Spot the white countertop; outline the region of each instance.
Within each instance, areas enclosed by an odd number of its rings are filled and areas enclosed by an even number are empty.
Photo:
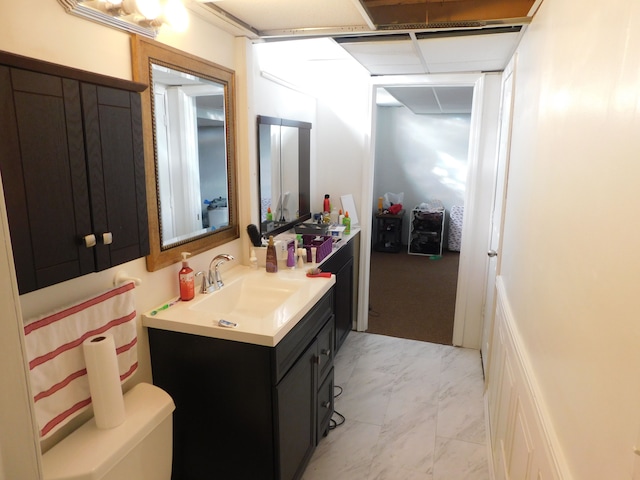
[[[335,283],[335,275],[328,278],[310,278],[306,276],[306,269],[315,265],[306,265],[304,269],[281,269],[276,273],[268,273],[262,268],[254,270],[246,266],[238,266],[224,272],[223,277],[225,285],[220,291],[207,294],[197,293],[193,300],[185,302],[180,301],[168,308],[151,313],[158,308],[145,312],[142,317],[143,325],[147,327],[268,346],[275,346],[331,288]],[[224,293],[224,289],[231,287],[234,282],[240,281],[245,276],[255,283],[267,285],[275,280],[296,284],[297,290],[280,304],[260,318],[253,315],[244,316],[240,310],[222,315],[200,309],[207,302],[211,302],[218,293]],[[237,328],[222,327],[217,324],[221,318],[237,323]]]

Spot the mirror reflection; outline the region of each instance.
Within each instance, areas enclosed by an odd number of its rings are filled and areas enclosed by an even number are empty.
[[[143,134],[145,161],[150,253],[146,258],[148,271],[154,271],[181,261],[181,253],[186,251],[195,255],[239,238],[235,145],[235,72],[209,61],[135,34],[132,39],[133,79],[150,87],[141,94]]]
[[[152,71],[157,164],[156,168],[158,184],[161,246],[165,248],[189,238],[227,226],[229,222],[225,132],[224,85],[213,81],[157,64],[152,64]]]
[[[310,163],[310,123],[263,116],[258,116],[260,212],[261,234],[276,233],[288,229],[295,224],[310,218],[309,196],[310,192],[309,167]]]

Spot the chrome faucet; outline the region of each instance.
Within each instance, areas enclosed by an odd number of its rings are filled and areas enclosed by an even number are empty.
[[[207,293],[217,290],[224,286],[219,268],[220,265],[228,261],[234,260],[234,256],[227,254],[220,254],[212,258],[214,259],[210,262],[208,275],[203,275],[201,293]]]

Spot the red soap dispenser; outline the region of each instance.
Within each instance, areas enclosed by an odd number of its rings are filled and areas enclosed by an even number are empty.
[[[187,257],[191,255],[189,252],[182,252],[182,267],[179,273],[179,277],[180,299],[183,301],[188,301],[194,298],[195,294],[195,276],[193,270],[188,266]]]

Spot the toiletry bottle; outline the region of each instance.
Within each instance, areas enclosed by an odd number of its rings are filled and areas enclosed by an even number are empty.
[[[292,269],[295,268],[296,264],[296,253],[295,242],[296,241],[292,240],[287,244],[287,264],[286,262],[287,267]]]
[[[323,214],[324,212],[328,213],[331,211],[330,202],[330,196],[329,194],[325,194],[324,196],[323,207]]]
[[[188,301],[194,298],[195,294],[195,276],[193,270],[189,266],[186,258],[192,254],[186,252],[182,252],[182,267],[179,273],[179,279],[180,299],[183,301]]]
[[[340,208],[339,212],[338,225],[343,225],[344,216],[342,211]]]
[[[350,235],[351,221],[348,211],[345,211],[345,216],[343,220],[343,225],[345,226],[345,230],[344,233],[348,235],[349,233]]]
[[[273,236],[270,236],[267,248],[266,255],[266,272],[272,273],[276,273],[278,271],[277,254],[276,250]]]
[[[273,221],[273,215],[270,207],[268,207],[266,217],[266,221]]]
[[[250,256],[249,260],[251,268],[254,269],[254,270],[258,268],[258,262],[256,254],[255,249],[252,248],[250,252]]]
[[[383,197],[378,197],[378,213],[381,214],[382,214],[383,210]]]
[[[337,208],[334,206],[331,211],[330,216],[330,223],[333,225],[337,225],[339,220],[339,214]]]

